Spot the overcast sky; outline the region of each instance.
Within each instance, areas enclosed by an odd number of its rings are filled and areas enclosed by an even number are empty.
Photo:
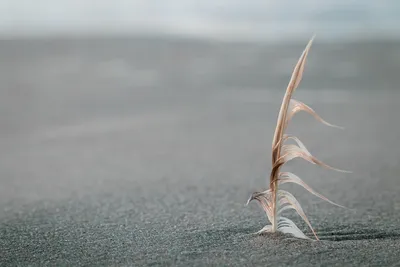
[[[0,34],[41,34],[100,32],[104,33],[145,31],[158,32],[167,32],[206,35],[248,35],[289,34],[318,33],[333,35],[343,33],[377,31],[386,31],[400,34],[400,0],[304,0],[300,1],[292,0],[0,0]]]

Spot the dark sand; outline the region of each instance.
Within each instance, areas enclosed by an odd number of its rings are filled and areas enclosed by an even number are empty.
[[[315,156],[335,167],[352,170],[352,174],[336,173],[296,159],[285,168],[295,172],[319,192],[353,210],[344,210],[323,202],[296,185],[284,186],[298,198],[320,238],[320,242],[289,239],[281,235],[252,236],[268,222],[256,203],[243,206],[252,191],[265,188],[270,167],[270,147],[278,109],[293,66],[307,41],[284,46],[210,44],[191,41],[123,40],[0,41],[0,266],[400,266],[400,195],[399,104],[400,42],[366,42],[350,44],[325,44],[316,40],[303,81],[295,97],[310,105],[327,121],[346,127],[344,131],[324,126],[305,114],[297,114],[288,131],[297,135]],[[294,212],[288,214],[309,235],[309,230]]]

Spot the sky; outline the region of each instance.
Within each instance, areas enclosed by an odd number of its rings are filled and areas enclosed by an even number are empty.
[[[0,35],[50,35],[54,34],[125,33],[145,32],[150,33],[171,33],[207,36],[220,36],[244,38],[250,38],[256,36],[277,36],[310,34],[315,33],[333,37],[347,34],[384,32],[400,35],[400,0],[304,0],[300,1],[292,0],[0,0]]]

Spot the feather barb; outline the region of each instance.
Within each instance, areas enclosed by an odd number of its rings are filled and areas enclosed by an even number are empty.
[[[246,204],[253,200],[257,200],[266,213],[271,224],[264,227],[257,233],[281,231],[280,232],[294,235],[295,237],[309,239],[290,219],[280,216],[284,210],[294,209],[306,223],[309,227],[317,241],[319,239],[311,224],[296,198],[290,193],[286,191],[278,189],[278,186],[287,183],[294,183],[300,185],[312,194],[334,205],[345,208],[345,207],[331,201],[322,195],[316,192],[301,179],[293,173],[287,172],[280,172],[281,167],[287,162],[296,158],[302,158],[311,163],[330,169],[342,172],[348,172],[330,166],[317,159],[310,153],[302,142],[295,136],[284,134],[289,122],[297,112],[304,111],[310,114],[317,120],[325,125],[338,128],[343,128],[329,123],[324,120],[310,107],[299,101],[292,99],[292,95],[301,82],[308,54],[315,37],[315,34],[310,40],[305,48],[294,69],[281,104],[272,143],[272,169],[270,175],[269,189],[263,192],[254,192]],[[284,144],[288,139],[292,139],[297,144]]]

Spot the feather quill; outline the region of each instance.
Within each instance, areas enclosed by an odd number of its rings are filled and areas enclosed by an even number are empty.
[[[333,170],[341,172],[348,172],[330,166],[319,160],[310,153],[302,142],[295,136],[284,134],[289,122],[297,112],[304,111],[310,114],[318,121],[330,127],[343,128],[325,121],[310,107],[299,101],[292,99],[293,93],[300,84],[305,67],[307,57],[315,36],[315,34],[308,43],[295,67],[288,85],[279,111],[276,128],[274,134],[272,145],[272,169],[270,175],[269,189],[262,192],[256,192],[251,195],[246,204],[256,199],[266,213],[267,217],[271,224],[264,227],[257,233],[274,232],[280,232],[293,235],[298,238],[309,239],[296,225],[293,221],[280,215],[285,211],[290,209],[294,209],[306,223],[312,232],[316,240],[319,240],[317,235],[298,201],[292,194],[286,191],[278,189],[278,186],[287,183],[294,183],[301,186],[314,195],[334,205],[344,208],[346,208],[331,201],[322,195],[316,192],[301,179],[293,173],[287,172],[279,172],[283,165],[289,161],[296,158],[302,158],[311,163]],[[297,144],[283,144],[290,139],[294,140]]]

